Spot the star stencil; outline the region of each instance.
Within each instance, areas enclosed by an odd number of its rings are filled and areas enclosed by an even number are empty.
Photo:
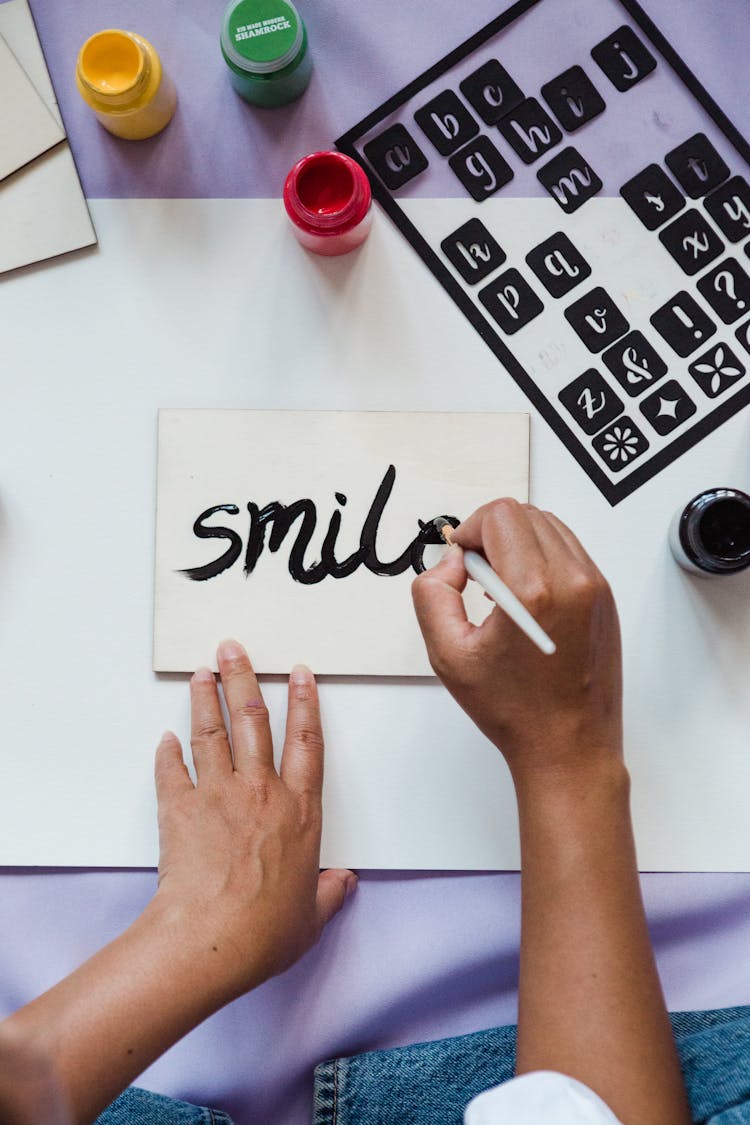
[[[667,399],[660,395],[659,398],[659,408],[657,412],[657,417],[668,417],[673,419],[677,419],[677,412],[679,404],[679,399]]]
[[[697,409],[692,400],[678,381],[673,379],[668,381],[641,402],[640,410],[656,432],[662,436],[668,435],[695,413]]]

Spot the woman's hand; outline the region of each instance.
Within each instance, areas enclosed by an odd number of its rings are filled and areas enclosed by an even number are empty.
[[[286,735],[279,774],[275,770],[269,719],[256,678],[244,649],[235,642],[226,642],[219,648],[218,661],[229,718],[229,735],[225,725],[214,675],[207,669],[197,671],[191,681],[191,742],[197,780],[194,785],[184,764],[179,739],[165,734],[157,751],[156,770],[160,841],[159,887],[152,908],[172,918],[223,971],[222,979],[228,1000],[292,965],[314,942],[356,885],[356,875],[344,870],[319,871],[323,745],[316,683],[309,669],[298,665],[290,675]]]
[[[657,975],[641,899],[629,807],[629,779],[622,758],[620,641],[617,614],[609,587],[572,532],[551,514],[507,499],[482,507],[454,531],[452,546],[438,566],[421,574],[413,584],[414,603],[434,670],[473,720],[503,751],[516,785],[521,849],[522,922],[516,1073],[552,1069],[579,1079],[599,1094],[621,1121],[650,1125],[688,1125],[690,1116],[671,1029]],[[461,594],[467,580],[461,548],[479,550],[558,646],[553,656],[543,655],[499,607],[477,628],[467,620]]]
[[[622,1121],[649,1125],[687,1125],[690,1118],[673,1038],[658,980],[641,900],[629,809],[629,779],[622,759],[620,638],[617,615],[609,587],[572,532],[552,515],[507,499],[484,506],[458,527],[442,562],[414,580],[414,602],[433,667],[463,708],[501,749],[511,770],[518,800],[522,874],[522,920],[516,1071],[553,1070],[571,1075],[595,1090]],[[467,620],[461,594],[467,580],[461,548],[479,550],[557,644],[556,653],[544,656],[499,607],[477,628]]]
[[[438,565],[418,576],[412,586],[415,607],[434,671],[481,730],[502,750],[516,782],[541,770],[575,769],[621,757],[621,667],[618,617],[609,586],[571,531],[555,516],[506,498],[482,507],[453,532],[454,545]],[[478,628],[467,620],[461,593],[467,580],[461,548],[479,550],[557,644],[556,654],[544,655],[497,606]]]
[[[191,680],[192,744],[197,780],[194,785],[183,762],[179,740],[172,734],[163,737],[155,759],[161,852],[158,891],[127,930],[54,987],[10,1017],[3,1027],[50,1064],[76,1125],[86,1125],[167,1048],[225,1004],[293,963],[312,945],[357,883],[353,872],[332,869],[319,875],[323,749],[316,684],[309,670],[298,666],[290,676],[287,727],[280,774],[275,771],[268,715],[244,648],[230,641],[220,646],[218,660],[230,722],[231,747],[213,673],[199,670]],[[64,1120],[39,1115],[37,1120],[62,1125]]]

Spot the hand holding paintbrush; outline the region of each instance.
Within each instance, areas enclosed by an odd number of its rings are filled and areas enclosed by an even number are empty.
[[[432,667],[448,691],[505,758],[517,795],[522,875],[522,917],[516,1066],[521,1075],[551,1066],[586,1083],[617,1110],[617,1120],[687,1125],[690,1119],[674,1045],[649,942],[640,891],[629,806],[630,784],[623,753],[620,637],[616,607],[608,583],[571,530],[552,514],[507,498],[484,506],[444,536],[455,544],[435,566],[417,576],[412,587],[414,603]],[[462,594],[473,575],[504,610],[490,613],[479,625],[469,620]],[[558,647],[552,661],[519,630],[515,600],[555,637]],[[466,770],[485,766],[467,745]],[[653,1084],[643,1096],[644,1083],[659,1072],[656,1106]],[[507,826],[490,822],[488,830],[503,832]]]
[[[463,560],[467,573],[483,588],[485,592],[508,616],[543,653],[550,655],[556,651],[556,645],[545,632],[521,602],[480,554],[472,550],[465,550],[463,556]],[[448,545],[452,545],[453,528],[449,521],[441,517],[434,519],[434,525],[443,539]]]
[[[551,766],[579,771],[582,765],[605,762],[621,753],[619,628],[610,587],[571,530],[552,514],[507,498],[484,506],[447,534],[461,550],[448,549],[440,562],[416,578],[412,587],[415,608],[432,667],[454,697],[492,742],[502,750],[515,779],[534,782]],[[477,578],[504,612],[491,613],[479,625],[469,621],[462,593],[469,577]],[[557,645],[553,661],[548,658],[551,634]],[[528,641],[538,627],[540,644]]]

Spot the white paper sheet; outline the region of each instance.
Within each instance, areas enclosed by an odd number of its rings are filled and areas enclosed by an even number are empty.
[[[411,605],[410,582],[436,552],[417,543],[421,524],[442,515],[464,518],[490,495],[509,495],[525,501],[528,495],[528,416],[523,414],[369,413],[273,411],[187,411],[161,411],[159,431],[154,669],[158,671],[188,671],[214,662],[216,644],[227,635],[245,641],[260,673],[286,673],[300,660],[321,674],[364,675],[431,675],[431,671]],[[469,614],[481,621],[489,606],[479,587],[469,583]],[[261,512],[272,503],[298,505],[291,523],[279,506],[264,524]],[[336,564],[351,558],[351,573],[335,575]]]
[[[63,269],[29,271],[0,286],[4,327],[3,364],[8,388],[0,415],[0,702],[4,725],[1,743],[0,860],[9,865],[148,866],[158,859],[152,753],[163,729],[175,729],[189,755],[190,715],[185,677],[151,672],[157,410],[165,405],[346,410],[528,411],[526,398],[456,311],[392,223],[378,221],[360,254],[322,260],[301,252],[277,199],[94,200],[103,253],[79,256]],[[614,587],[623,635],[626,751],[639,862],[646,871],[747,871],[750,867],[747,795],[750,791],[750,573],[709,581],[683,573],[670,555],[666,532],[671,514],[713,480],[750,490],[750,411],[738,414],[615,509],[599,496],[543,420],[531,417],[531,499],[569,524]],[[409,869],[506,869],[519,867],[515,795],[503,760],[434,678],[371,680],[347,677],[319,683],[326,745],[322,865]],[[542,200],[487,200],[491,225],[508,231],[527,223]],[[461,224],[462,200],[413,200],[419,219],[452,231]],[[262,684],[279,753],[283,742],[287,688],[281,676]],[[248,271],[248,245],[269,272]],[[284,306],[283,331],[267,332]],[[82,309],[85,313],[86,349],[80,349]]]
[[[0,35],[0,181],[64,139],[65,133],[46,106],[5,40]]]
[[[94,244],[96,237],[68,143],[64,140],[15,172],[0,183],[0,273]],[[0,7],[0,33],[40,95],[48,112],[64,137],[63,125],[27,0],[6,0]]]

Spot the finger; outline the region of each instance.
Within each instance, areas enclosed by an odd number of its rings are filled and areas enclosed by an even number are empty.
[[[417,618],[433,668],[444,664],[448,656],[458,643],[463,642],[472,634],[474,627],[468,619],[462,595],[468,578],[463,562],[463,553],[459,547],[450,547],[437,565],[419,574],[412,584],[412,598]]]
[[[155,777],[157,800],[159,804],[194,788],[192,781],[184,762],[181,744],[175,734],[169,731],[164,733],[156,750],[155,763]]]
[[[511,498],[502,498],[482,507],[459,526],[453,533],[453,540],[466,549],[472,549],[481,552],[496,572],[517,594],[521,593],[530,577],[538,574],[546,565],[545,555],[537,536],[531,519],[529,505],[523,505]]]
[[[217,655],[220,674],[229,713],[235,766],[238,772],[245,773],[261,770],[266,771],[273,769],[273,750],[268,711],[265,705],[258,682],[245,649],[236,641],[226,640],[219,647]]]
[[[561,520],[551,512],[545,512],[544,514],[548,520],[556,529],[558,533],[567,545],[570,551],[578,561],[586,567],[596,569],[595,564],[581,543],[569,527]]]
[[[207,667],[196,671],[190,681],[191,705],[191,744],[198,783],[227,777],[233,770],[231,750],[222,712],[214,674]]]
[[[547,513],[533,507],[528,508],[528,517],[533,527],[549,568],[554,573],[560,566],[575,560],[566,541],[560,534],[558,529],[553,522],[549,520]]]
[[[322,792],[324,747],[316,682],[310,669],[303,665],[297,665],[292,670],[289,681],[288,694],[288,705],[285,740],[280,770],[281,779],[298,794],[308,794],[319,800]]]
[[[321,931],[341,909],[345,901],[356,889],[358,882],[357,876],[351,871],[343,869],[330,869],[322,872],[319,877],[318,882],[316,901],[316,913],[319,927]]]

